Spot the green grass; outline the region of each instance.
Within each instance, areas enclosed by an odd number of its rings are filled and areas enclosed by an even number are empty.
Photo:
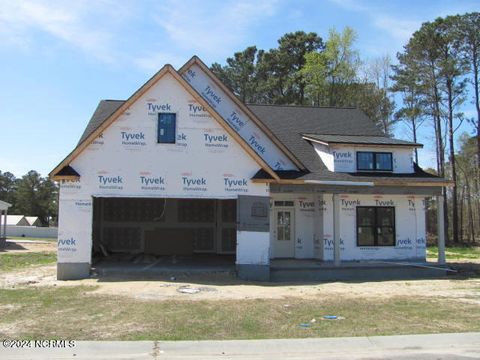
[[[45,265],[53,263],[56,261],[56,252],[31,252],[29,253],[0,253],[0,271],[10,271],[36,265]]]
[[[447,261],[457,260],[480,260],[480,247],[446,247],[446,257]],[[427,258],[437,258],[438,254],[438,247],[434,246],[435,247],[427,247]]]
[[[298,298],[280,299],[197,301],[150,301],[114,296],[89,294],[95,287],[76,286],[72,287],[24,288],[0,290],[0,338],[32,339],[45,338],[53,339],[104,340],[177,340],[287,338],[380,335],[426,333],[480,331],[480,307],[474,304],[462,303],[449,299],[409,297],[396,297],[387,299],[363,298],[302,299]],[[346,318],[342,320],[321,320],[322,315],[338,315]],[[308,323],[313,319],[318,320],[308,328],[300,328],[299,323]]]
[[[10,240],[30,240],[41,241],[52,242],[56,242],[57,240],[57,238],[45,238],[27,237],[22,237],[8,236],[7,239]]]

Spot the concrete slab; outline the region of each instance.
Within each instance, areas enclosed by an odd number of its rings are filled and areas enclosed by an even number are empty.
[[[447,267],[432,263],[423,262],[377,261],[348,261],[342,262],[340,266],[335,266],[333,262],[323,262],[318,260],[280,259],[271,260],[270,269],[270,280],[275,282],[316,281],[376,281],[387,280],[420,279],[443,278],[450,272],[455,272]]]
[[[177,257],[165,256],[153,257],[131,256],[127,259],[120,259],[115,257],[105,258],[96,262],[92,267],[93,272],[101,276],[133,275],[139,277],[144,276],[146,277],[158,275],[200,274],[215,273],[226,273],[230,274],[235,272],[235,266],[233,258],[229,257],[209,256]]]

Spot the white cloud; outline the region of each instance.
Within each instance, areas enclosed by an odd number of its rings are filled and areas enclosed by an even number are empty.
[[[158,52],[156,53],[133,59],[133,63],[138,67],[144,70],[149,71],[157,71],[166,64],[170,64],[178,69],[182,65],[189,59],[181,56],[178,56],[172,53]]]
[[[370,17],[374,26],[384,31],[396,40],[400,41],[403,44],[407,42],[415,30],[416,31],[420,26],[423,21],[416,19],[405,20],[405,16],[397,17],[392,16],[378,10],[370,6],[363,5],[361,1],[345,0],[331,0],[329,1],[349,11],[363,13]]]
[[[272,16],[276,9],[277,0],[266,0],[228,1],[209,3],[202,1],[179,2],[171,0],[159,4],[159,15],[154,17],[156,21],[166,32],[173,44],[183,49],[187,49],[191,52],[205,53],[211,56],[230,53],[244,37],[248,34],[250,27],[264,18]]]
[[[377,15],[373,15],[373,22],[375,26],[387,32],[390,36],[399,41],[403,44],[407,43],[413,33],[418,29],[419,29],[422,23],[420,20],[406,20],[382,14]]]
[[[24,48],[30,47],[34,40],[34,32],[39,30],[65,42],[94,57],[107,62],[113,61],[114,57],[111,52],[110,44],[112,35],[107,26],[102,25],[111,18],[115,19],[122,18],[126,14],[124,6],[118,6],[108,0],[89,2],[84,0],[70,1],[66,2],[53,0],[45,1],[38,1],[30,0],[18,1],[0,0],[0,33],[4,40]],[[99,21],[98,16],[105,15],[105,21]]]

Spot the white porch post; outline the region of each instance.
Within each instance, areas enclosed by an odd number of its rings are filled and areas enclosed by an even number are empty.
[[[315,215],[314,228],[313,230],[315,235],[314,242],[314,257],[321,260],[324,260],[324,253],[323,230],[323,213],[321,210],[323,199],[323,195],[315,196],[315,209],[314,207]],[[318,241],[318,252],[316,249],[317,245]]]
[[[8,210],[6,208],[3,213],[4,217],[3,215],[3,236],[6,240],[6,234],[7,218],[7,214]]]
[[[340,257],[340,210],[339,195],[337,194],[333,194],[333,211],[334,245],[334,265],[339,267],[341,262]]]
[[[437,225],[438,247],[438,264],[443,265],[446,263],[445,251],[445,247],[444,214],[444,199],[442,195],[436,197],[437,203]]]

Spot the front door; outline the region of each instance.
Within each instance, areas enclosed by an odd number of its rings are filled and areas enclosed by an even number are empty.
[[[295,244],[294,237],[294,209],[280,209],[274,209],[274,235],[273,258],[294,258],[294,248]]]

